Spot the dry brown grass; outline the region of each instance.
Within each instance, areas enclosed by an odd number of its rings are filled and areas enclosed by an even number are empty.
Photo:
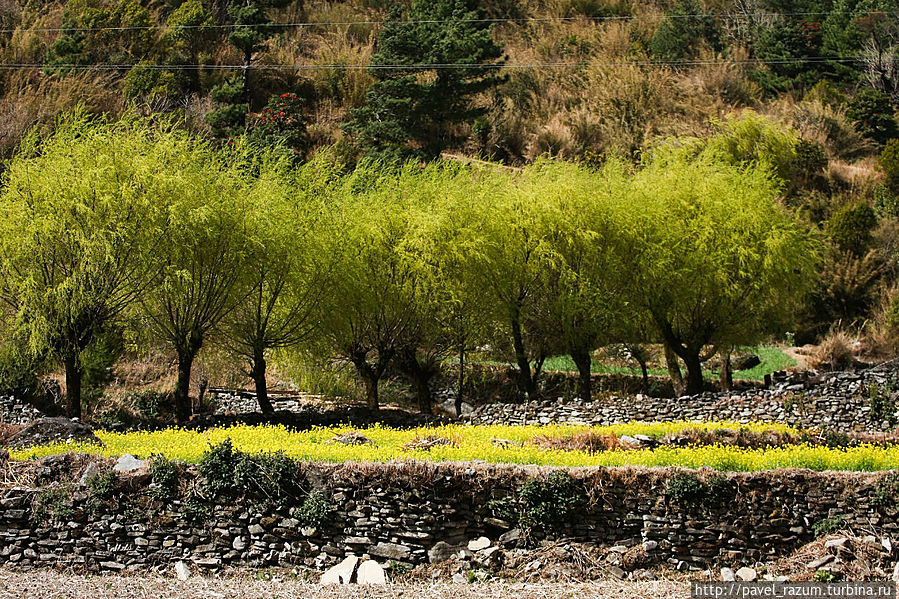
[[[858,363],[857,356],[861,346],[857,335],[852,334],[845,330],[837,328],[832,328],[817,346],[811,351],[806,360],[807,365],[811,368],[817,370],[828,370],[832,371],[850,369]]]

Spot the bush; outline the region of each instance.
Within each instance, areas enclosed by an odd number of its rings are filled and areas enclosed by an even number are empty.
[[[858,341],[843,330],[831,329],[822,341],[809,355],[807,361],[809,367],[816,370],[828,370],[833,371],[849,369],[856,364],[854,346]]]
[[[277,506],[294,500],[302,493],[296,480],[297,464],[282,452],[252,455],[235,450],[229,438],[207,451],[199,462],[198,469],[203,478],[202,489],[214,498],[230,495],[259,501],[265,505]]]
[[[66,485],[54,486],[44,489],[36,496],[32,510],[31,520],[36,524],[45,524],[53,522],[60,522],[68,519],[74,512],[71,497],[71,487]]]
[[[669,500],[686,508],[693,506],[699,506],[708,508],[719,507],[730,501],[735,497],[736,489],[732,481],[722,475],[711,475],[704,481],[700,480],[697,474],[689,472],[680,472],[673,475],[669,480],[666,492]]]
[[[528,481],[521,486],[518,492],[521,504],[521,509],[519,521],[523,528],[540,530],[547,532],[570,520],[572,515],[587,504],[587,496],[582,483],[564,471],[556,470],[551,473],[545,481],[534,479]]]
[[[894,138],[887,142],[878,160],[881,167],[884,173],[884,186],[889,193],[894,197],[899,197],[899,138]]]
[[[151,485],[149,491],[150,496],[156,499],[164,501],[172,498],[176,496],[180,471],[178,464],[173,460],[169,460],[165,456],[157,454],[150,455],[151,463],[150,467]]]
[[[845,522],[843,516],[835,516],[822,519],[813,525],[813,532],[816,537],[820,537],[835,533],[841,530],[844,526]]]
[[[300,507],[293,508],[290,513],[292,517],[299,521],[300,525],[306,527],[313,527],[320,530],[327,522],[335,511],[334,507],[328,500],[324,494],[318,491],[313,491],[308,494],[303,503]]]
[[[861,258],[871,247],[873,237],[873,231],[877,224],[877,216],[875,210],[868,204],[864,202],[848,203],[835,212],[828,220],[826,226],[826,231],[832,241],[839,250]]]
[[[891,473],[881,480],[875,490],[875,494],[872,503],[875,505],[884,507],[889,506],[895,506],[899,497],[899,474],[895,473]]]
[[[10,395],[23,400],[29,400],[33,398],[39,387],[38,374],[42,362],[14,343],[4,343],[0,348],[0,395]]]
[[[860,133],[880,144],[885,144],[891,139],[899,136],[899,127],[893,115],[893,109],[888,95],[874,88],[864,87],[849,102],[847,115],[855,124]]]

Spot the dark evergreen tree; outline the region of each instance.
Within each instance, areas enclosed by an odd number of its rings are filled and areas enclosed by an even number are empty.
[[[345,125],[345,129],[366,152],[390,158],[434,157],[459,138],[454,125],[473,122],[485,110],[472,106],[472,97],[501,81],[496,69],[501,65],[502,47],[493,41],[491,23],[477,20],[483,16],[476,0],[414,0],[408,9],[396,3],[391,9],[379,38],[377,52],[372,56],[370,71],[376,80],[366,95],[366,105],[353,111],[354,120]]]
[[[253,57],[277,30],[266,13],[268,9],[285,7],[291,0],[234,0],[227,6],[227,13],[234,27],[228,37],[230,43],[242,52],[243,62],[240,77],[230,77],[211,90],[211,96],[222,105],[206,114],[206,120],[212,127],[214,135],[221,137],[231,136],[243,132],[252,97],[251,69]]]

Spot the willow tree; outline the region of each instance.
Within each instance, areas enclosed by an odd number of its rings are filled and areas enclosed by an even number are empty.
[[[268,413],[273,411],[267,390],[267,356],[272,350],[295,346],[306,340],[317,326],[317,302],[332,273],[330,254],[323,251],[318,233],[325,223],[324,203],[337,176],[336,163],[324,154],[295,170],[290,157],[281,151],[250,149],[246,156],[247,167],[253,171],[251,188],[245,199],[249,208],[247,218],[255,244],[248,253],[244,269],[246,294],[242,296],[226,319],[225,344],[249,365],[248,375],[254,380],[257,398],[261,411]]]
[[[537,382],[544,360],[560,350],[558,337],[548,324],[544,311],[546,295],[552,291],[545,284],[545,269],[551,266],[546,259],[551,253],[557,225],[556,197],[530,193],[528,173],[518,174],[495,172],[481,176],[482,191],[477,195],[463,200],[462,212],[470,212],[473,216],[460,242],[465,249],[465,284],[469,286],[469,293],[478,298],[479,308],[492,323],[491,329],[496,333],[499,346],[511,347],[510,355],[518,368],[519,386],[531,398],[537,393]]]
[[[592,397],[592,354],[599,346],[619,339],[625,333],[622,321],[624,307],[621,289],[627,282],[627,274],[622,271],[621,253],[627,251],[622,234],[625,214],[633,208],[627,205],[625,196],[626,176],[620,163],[611,162],[599,172],[593,172],[576,165],[556,162],[540,162],[528,168],[522,186],[535,204],[540,206],[541,216],[547,223],[549,238],[539,258],[540,284],[532,326],[545,329],[544,336],[556,338],[559,350],[569,354],[577,367],[579,374],[578,394],[587,401]]]
[[[238,157],[214,150],[206,142],[193,138],[172,158],[165,172],[161,174],[153,191],[165,204],[167,218],[158,231],[156,260],[160,271],[160,279],[142,298],[141,312],[151,333],[174,350],[177,358],[177,377],[174,397],[176,414],[182,420],[190,417],[192,409],[189,393],[192,365],[208,336],[248,293],[244,272],[249,253],[257,243],[245,218],[249,206],[244,198],[251,192],[248,177]]]
[[[635,175],[629,188],[629,199],[634,208],[627,268],[633,277],[628,293],[632,301],[646,312],[664,342],[684,363],[687,369],[686,394],[696,394],[704,390],[700,359],[705,346],[720,348],[751,344],[789,320],[791,313],[812,286],[820,247],[812,234],[778,203],[779,186],[769,169],[750,165],[743,168],[724,163],[712,150],[694,158],[684,152],[672,152],[658,157]]]
[[[375,164],[361,165],[335,192],[333,201],[329,206],[332,216],[329,229],[323,234],[329,242],[324,248],[332,260],[334,273],[320,298],[320,335],[328,351],[352,363],[365,386],[367,403],[370,408],[379,409],[379,383],[415,325],[416,312],[413,307],[421,287],[416,270],[401,258],[399,251],[407,236],[409,211],[404,206],[404,196],[397,191],[395,175]]]
[[[48,352],[61,361],[65,369],[67,412],[70,417],[81,416],[82,354],[98,336],[116,324],[125,311],[158,280],[157,263],[153,256],[158,246],[157,234],[162,210],[156,190],[159,175],[169,168],[171,156],[179,154],[189,141],[171,127],[128,118],[112,124],[91,120],[80,114],[61,116],[52,131],[37,128],[25,137],[4,174],[0,213],[0,294],[15,314],[17,328],[27,340],[29,349],[35,356]]]

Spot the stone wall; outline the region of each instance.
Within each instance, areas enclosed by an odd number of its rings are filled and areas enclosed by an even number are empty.
[[[731,420],[745,423],[758,421],[787,423],[802,428],[834,429],[848,431],[888,432],[896,428],[895,412],[899,387],[899,370],[889,365],[864,371],[820,374],[803,372],[777,378],[770,389],[754,389],[738,393],[713,393],[675,398],[652,397],[640,394],[621,397],[614,396],[589,402],[576,399],[537,400],[520,403],[492,403],[477,407],[467,420],[475,424],[535,424],[562,423],[605,425],[633,421]],[[874,396],[880,398],[880,410],[875,410]]]
[[[11,396],[0,396],[0,422],[11,424],[27,424],[43,416],[42,412],[27,402],[15,398]]]
[[[552,469],[478,464],[411,463],[338,465],[302,464],[300,476],[308,488],[320,488],[337,510],[321,530],[306,528],[290,516],[289,505],[277,509],[253,507],[243,500],[216,504],[201,522],[188,522],[183,501],[151,501],[146,495],[147,475],[127,478],[117,506],[97,509],[86,486],[70,483],[65,513],[55,522],[36,524],[31,520],[35,504],[48,498],[46,489],[8,488],[0,491],[0,563],[29,567],[57,565],[99,570],[167,568],[176,560],[189,560],[201,567],[215,568],[226,564],[259,566],[299,564],[321,568],[334,563],[350,553],[414,564],[427,561],[429,551],[439,542],[464,548],[469,540],[483,536],[507,546],[522,542],[516,524],[498,519],[487,502],[509,496],[527,479],[546,476]],[[841,517],[846,526],[899,540],[899,515],[894,497],[884,503],[885,474],[819,473],[798,470],[726,475],[733,493],[715,502],[700,498],[673,501],[669,486],[674,471],[666,469],[582,469],[568,471],[582,484],[590,501],[550,535],[575,541],[620,546],[642,545],[656,562],[668,562],[680,568],[701,567],[709,563],[747,562],[782,554],[811,539],[814,524],[826,518]],[[700,480],[711,475],[700,471]]]

